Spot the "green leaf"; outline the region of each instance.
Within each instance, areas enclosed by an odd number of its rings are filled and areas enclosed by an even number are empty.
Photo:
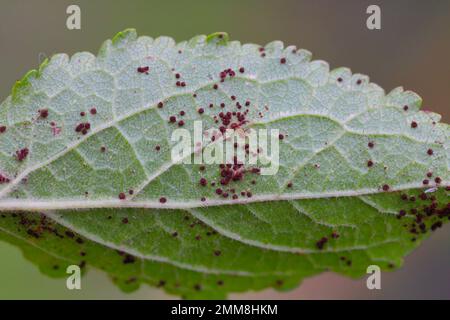
[[[310,52],[273,42],[263,47],[230,41],[225,33],[197,37],[177,44],[170,38],[138,37],[130,28],[104,43],[97,58],[89,53],[79,53],[70,58],[65,55],[55,55],[36,72],[29,72],[14,88],[12,94],[0,106],[0,125],[5,127],[0,136],[0,210],[22,212],[1,214],[2,239],[21,246],[27,257],[51,275],[64,276],[68,264],[90,265],[104,270],[125,290],[135,289],[141,283],[164,287],[168,292],[189,298],[224,297],[226,293],[274,287],[284,289],[295,287],[304,277],[329,270],[355,277],[363,275],[371,263],[388,270],[400,266],[403,257],[416,247],[421,240],[449,220],[448,196],[450,156],[449,126],[439,122],[440,115],[419,111],[421,100],[415,93],[398,88],[387,94],[365,76],[340,68],[330,71],[324,61],[312,61]],[[194,121],[201,120],[204,130],[220,127],[215,121],[221,112],[243,112],[248,109],[244,122],[239,125],[242,130],[279,129],[279,171],[274,175],[263,175],[252,169],[264,167],[263,156],[256,165],[245,165],[243,175],[221,187],[222,171],[218,164],[187,164],[171,162],[171,151],[178,141],[171,141],[172,133],[180,126],[169,121],[171,116],[184,120],[183,128],[193,133]],[[220,137],[214,141],[209,138],[201,145],[205,149],[222,143]],[[81,123],[90,123],[90,129],[75,130]],[[220,75],[226,69],[235,71],[227,73],[222,83]]]

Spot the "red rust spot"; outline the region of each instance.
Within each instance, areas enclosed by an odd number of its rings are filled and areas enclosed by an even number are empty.
[[[207,180],[206,179],[202,177],[199,181],[200,185],[205,186],[207,185]]]
[[[27,148],[22,148],[24,149],[17,150],[16,153],[16,158],[18,161],[22,161],[27,157],[29,153],[29,149]]]
[[[9,183],[10,181],[11,180],[7,177],[1,174],[0,175],[0,184]]]
[[[47,118],[49,114],[48,109],[40,109],[39,111],[38,109],[39,115],[42,118]]]
[[[137,70],[138,73],[143,73],[148,74],[149,70],[149,67],[147,66],[143,67],[138,67]]]

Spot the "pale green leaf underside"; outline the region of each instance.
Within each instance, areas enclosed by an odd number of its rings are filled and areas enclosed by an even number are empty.
[[[413,249],[434,225],[448,221],[448,192],[440,187],[421,199],[424,178],[430,180],[426,188],[435,187],[435,177],[440,177],[439,187],[449,186],[450,145],[448,124],[439,123],[440,115],[419,111],[421,100],[416,94],[397,88],[387,95],[366,77],[343,68],[330,71],[325,61],[310,61],[310,53],[274,42],[264,46],[265,57],[261,56],[260,46],[228,42],[226,36],[200,36],[178,44],[169,38],[136,37],[134,30],[127,30],[103,45],[97,58],[86,52],[71,57],[56,55],[37,72],[32,72],[14,86],[13,93],[0,107],[0,124],[8,127],[0,136],[0,173],[11,181],[0,184],[0,210],[22,210],[41,211],[59,229],[70,228],[86,241],[80,244],[62,232],[48,231],[37,214],[26,214],[27,223],[21,223],[9,212],[0,221],[3,238],[22,247],[27,256],[52,275],[52,264],[65,265],[82,261],[105,270],[125,289],[135,288],[141,281],[155,286],[162,281],[169,292],[189,297],[219,297],[224,293],[273,286],[283,288],[291,287],[304,277],[330,269],[353,276],[362,275],[369,264],[378,264],[383,268],[400,266],[402,257]],[[252,175],[230,185],[240,197],[236,200],[215,195],[215,188],[200,186],[199,178],[220,182],[220,171],[212,164],[201,171],[198,165],[174,164],[170,162],[171,133],[177,126],[168,122],[169,116],[186,111],[184,128],[192,130],[194,120],[203,120],[205,127],[216,127],[212,117],[220,112],[235,111],[235,101],[250,102],[247,128],[276,128],[286,136],[280,143],[280,170],[275,176]],[[220,83],[219,72],[229,68],[237,71],[241,66],[246,70]],[[90,121],[91,128],[85,136],[74,130],[78,122]],[[136,262],[124,264],[116,249],[140,258]],[[16,151],[28,147],[29,153],[23,161],[17,161]],[[39,117],[38,108],[50,111],[48,118]],[[177,72],[187,86],[175,86]],[[136,72],[140,66],[149,66],[149,74]],[[423,216],[424,226],[414,220],[418,214]],[[252,197],[240,196],[240,191],[251,191]],[[407,212],[406,218],[396,218],[400,210]],[[127,200],[117,199],[120,192],[127,193]],[[317,244],[323,236],[329,240],[322,246]],[[382,185],[389,185],[389,193],[382,190]],[[94,116],[89,111],[93,106],[98,111]],[[56,135],[51,123],[61,129]],[[167,203],[159,203],[160,197],[167,197]],[[80,257],[79,250],[85,250],[86,256]],[[206,109],[202,115],[196,111],[200,108]],[[82,213],[72,209],[88,209]],[[156,107],[162,100],[164,108]]]

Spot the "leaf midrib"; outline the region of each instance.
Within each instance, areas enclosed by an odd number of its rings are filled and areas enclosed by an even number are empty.
[[[161,204],[158,199],[150,200],[121,200],[117,199],[105,200],[92,200],[83,198],[79,200],[60,200],[56,201],[52,200],[16,199],[0,200],[0,211],[16,211],[20,210],[27,211],[54,210],[90,209],[99,208],[137,208],[160,209],[189,209],[201,207],[212,207],[226,205],[231,205],[246,204],[258,202],[310,199],[314,199],[358,196],[379,194],[385,192],[378,189],[373,188],[371,189],[364,189],[344,191],[311,193],[269,194],[264,194],[254,195],[250,198],[245,198],[233,200],[211,199],[205,202],[198,200],[181,201],[183,200],[170,201],[170,196],[167,203]],[[400,185],[390,189],[391,192],[414,189],[418,189],[424,186],[420,183]],[[449,182],[443,182],[444,185]]]

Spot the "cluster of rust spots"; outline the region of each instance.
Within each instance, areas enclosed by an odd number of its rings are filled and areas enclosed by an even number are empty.
[[[82,122],[84,123],[80,123],[76,126],[75,131],[84,135],[86,135],[89,131],[91,128],[91,126],[89,122]]]
[[[323,250],[325,246],[329,241],[329,237],[327,236],[323,236],[323,237],[319,239],[316,243],[316,245],[317,249],[322,250]],[[338,232],[337,231],[333,231],[330,235],[331,238],[334,239],[338,239],[340,236]]]
[[[0,184],[9,183],[10,181],[10,179],[6,176],[2,174],[0,174]]]
[[[213,131],[211,135],[208,134],[211,143],[224,136],[226,130],[241,130],[245,131],[245,126],[249,121],[248,116],[252,102],[248,99],[240,99],[235,95],[230,95],[231,105],[227,106],[233,110],[225,111],[226,106],[225,102],[218,103],[217,108],[214,108],[216,102],[207,102],[204,107],[200,105],[196,110],[197,114],[201,116],[207,116],[206,110],[211,110],[208,116],[213,118],[214,122],[219,125],[218,130]],[[252,174],[259,175],[260,169],[256,167],[247,168],[234,157],[232,163],[225,163],[218,165],[218,176],[210,182],[203,176],[199,178],[199,185],[208,188],[212,188],[217,195],[223,198],[229,198],[235,200],[241,197],[252,197],[252,190],[247,190],[236,191],[237,187],[230,187],[234,183],[238,183],[243,180],[246,174]],[[237,73],[246,73],[245,67],[241,66],[235,70],[232,68],[227,68],[218,73],[218,83],[213,83],[212,88],[216,90],[219,89],[219,83],[224,82],[235,77]],[[189,111],[182,110],[177,114],[168,114],[168,123],[180,127],[185,125],[183,118]],[[176,86],[185,86],[182,80],[182,74],[176,72],[172,69],[175,73]],[[240,147],[236,142],[234,148],[242,148],[247,156],[250,154],[249,145],[245,144]],[[159,201],[164,204],[167,200],[166,197],[161,197]],[[200,201],[205,203],[206,197],[200,195]],[[285,134],[280,134],[279,139],[284,140],[286,136]],[[158,108],[163,108],[163,102],[158,102]],[[287,59],[281,58],[280,63],[285,64]],[[204,171],[206,166],[200,166],[200,171]],[[259,116],[263,118],[263,113],[259,111]],[[155,150],[159,151],[160,147],[156,145]],[[256,180],[253,179],[250,183],[255,184]],[[263,108],[268,111],[268,105]],[[192,97],[197,97],[195,92]],[[258,148],[257,153],[261,152]]]
[[[91,126],[90,122],[81,122],[77,124],[75,128],[75,132],[85,135],[88,133],[91,128]],[[90,114],[93,115],[93,116],[97,114],[97,110],[95,107],[91,107],[89,111]],[[81,117],[85,117],[86,116],[86,112],[85,111],[81,111],[80,114]]]
[[[351,266],[352,264],[352,260],[351,260],[348,258],[344,256],[341,256],[340,259],[341,261],[345,262],[347,266]]]
[[[57,237],[59,239],[67,239],[73,241],[78,245],[83,245],[85,240],[71,230],[63,228],[52,221],[42,214],[28,213],[5,213],[0,216],[5,219],[10,218],[17,221],[18,232],[23,231],[30,238],[40,239],[44,237],[53,236]],[[86,260],[82,260],[77,264],[81,268],[85,267],[86,263]],[[81,249],[80,252],[80,257],[85,257],[87,254],[85,250]],[[55,270],[59,269],[59,265],[54,265],[53,268]]]
[[[439,206],[436,196],[432,194],[428,194],[423,191],[417,196],[412,195],[410,196],[403,193],[399,196],[401,200],[407,202],[408,207],[410,207],[413,202],[415,207],[411,208],[400,209],[396,217],[399,219],[406,217],[412,217],[414,220],[406,222],[403,226],[408,229],[412,236],[411,241],[416,241],[418,235],[426,233],[428,231],[434,231],[442,226],[445,219],[450,220],[450,202],[440,207]],[[414,204],[418,202],[420,203]]]

